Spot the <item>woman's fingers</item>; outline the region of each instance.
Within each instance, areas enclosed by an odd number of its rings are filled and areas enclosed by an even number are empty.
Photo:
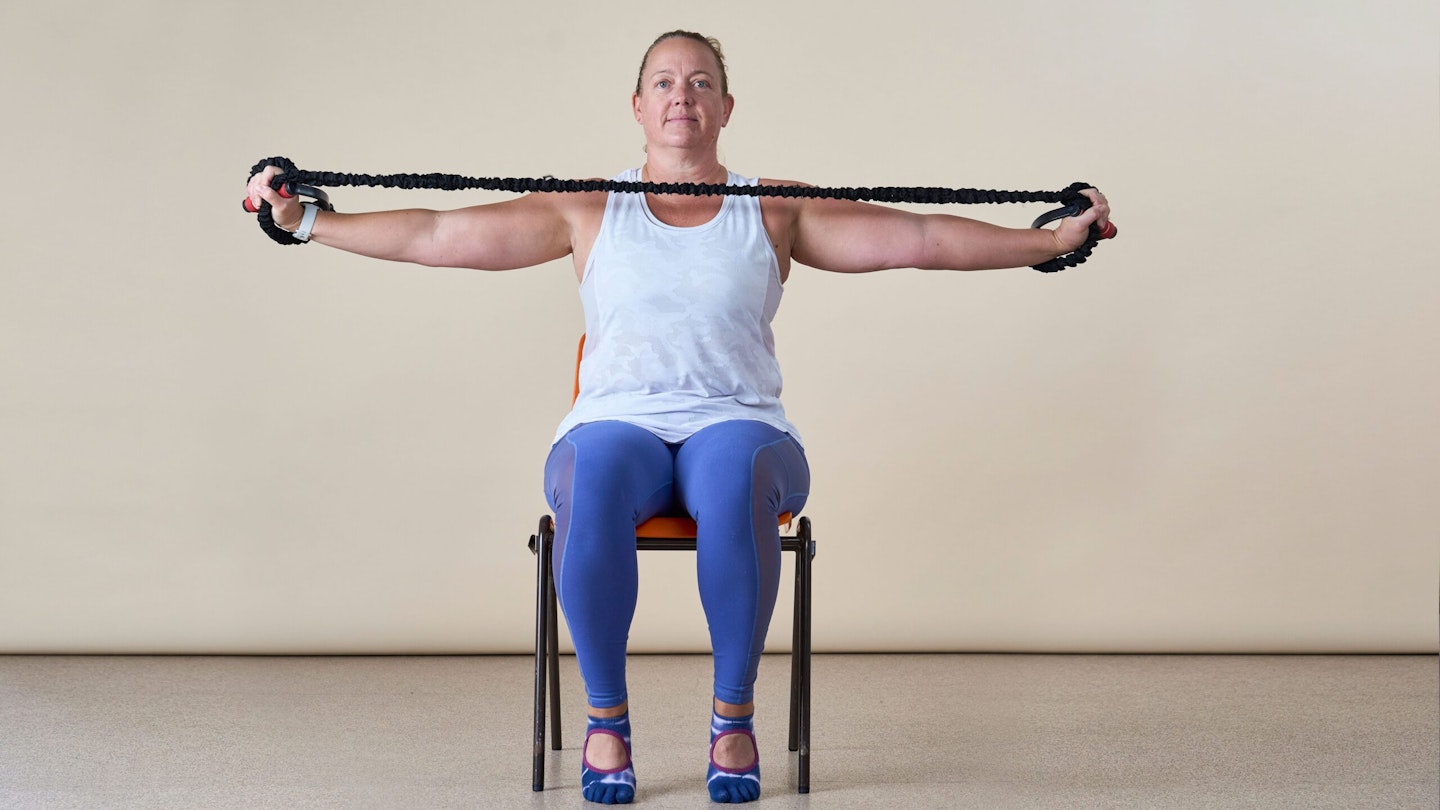
[[[245,203],[247,210],[259,211],[261,202],[268,202],[272,207],[272,218],[276,225],[285,230],[293,230],[298,226],[303,213],[298,201],[292,196],[283,194],[271,187],[271,182],[281,171],[281,167],[270,165],[251,177],[247,184]]]
[[[1096,188],[1086,188],[1079,193],[1091,200],[1092,206],[1078,218],[1077,224],[1083,223],[1087,231],[1090,224],[1094,224],[1100,229],[1099,238],[1104,239],[1113,238],[1119,231],[1110,220],[1111,211],[1107,198]]]

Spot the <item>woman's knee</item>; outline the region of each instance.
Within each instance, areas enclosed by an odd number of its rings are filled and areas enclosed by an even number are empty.
[[[552,450],[551,459],[547,464],[547,486],[552,478],[562,478],[567,471],[578,482],[583,481],[586,487],[645,487],[658,481],[664,483],[673,478],[671,453],[664,442],[645,429],[619,421],[603,421],[580,425],[566,434]]]
[[[673,494],[674,466],[670,447],[649,431],[624,422],[602,421],[577,426],[558,441],[546,463],[545,478],[547,500],[558,513],[563,505],[579,511],[587,519],[634,520],[661,510],[668,504]]]
[[[763,512],[797,511],[809,491],[809,469],[802,450],[791,436],[767,424],[751,421],[732,421],[707,427],[687,440],[677,456],[677,488],[686,506],[693,514],[706,507],[743,508]]]

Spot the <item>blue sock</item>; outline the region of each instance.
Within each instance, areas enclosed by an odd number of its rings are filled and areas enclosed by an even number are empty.
[[[628,758],[631,753],[631,736],[628,712],[612,718],[587,717],[586,748],[591,735],[604,734],[617,737],[623,742],[627,755],[627,762],[622,767],[611,770],[602,770],[592,767],[582,752],[582,793],[585,800],[605,804],[625,804],[633,801],[636,783],[633,761]]]
[[[753,714],[737,718],[724,717],[712,712],[710,764],[707,775],[707,787],[712,801],[723,803],[737,803],[758,800],[760,793],[760,775],[758,747],[755,743],[753,728]],[[720,767],[714,760],[714,745],[720,737],[741,733],[749,737],[755,752],[755,759],[748,768],[738,770]]]

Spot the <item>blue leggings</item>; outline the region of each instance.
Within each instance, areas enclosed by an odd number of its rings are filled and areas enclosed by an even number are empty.
[[[700,596],[710,630],[714,662],[714,695],[726,703],[743,704],[752,701],[756,674],[781,577],[778,514],[800,511],[809,493],[809,469],[802,450],[791,436],[761,422],[742,420],[709,425],[680,444],[668,444],[643,428],[616,421],[591,422],[572,429],[553,447],[545,467],[546,494],[556,520],[554,568],[558,594],[574,644],[589,703],[596,708],[612,708],[627,701],[625,673],[627,639],[637,600],[638,576],[635,525],[653,516],[684,511],[697,521],[697,566]]]

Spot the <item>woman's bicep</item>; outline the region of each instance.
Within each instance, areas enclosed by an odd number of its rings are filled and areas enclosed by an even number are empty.
[[[554,195],[531,194],[514,200],[442,212],[437,217],[422,264],[489,270],[506,270],[537,265],[568,255],[571,251],[571,229],[564,210]]]
[[[796,215],[792,255],[796,261],[815,268],[835,272],[869,272],[877,270],[919,266],[925,252],[925,231],[922,216],[913,213],[877,205],[852,201],[813,199],[800,204]]]

